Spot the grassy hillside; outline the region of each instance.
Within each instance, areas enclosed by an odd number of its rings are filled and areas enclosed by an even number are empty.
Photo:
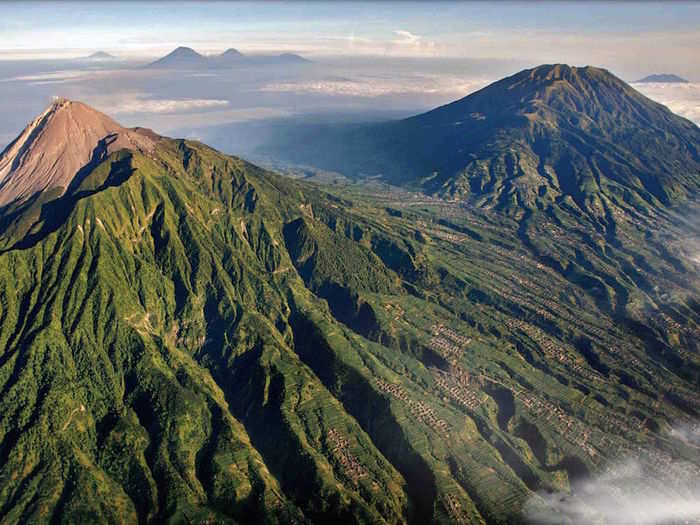
[[[48,196],[3,214],[0,242],[0,517],[1,523],[204,523],[208,522],[517,523],[527,500],[541,506],[537,490],[568,490],[571,479],[596,471],[616,457],[632,452],[647,462],[693,457],[691,446],[670,436],[669,425],[697,417],[699,376],[696,266],[675,247],[688,234],[665,212],[639,215],[633,206],[617,219],[614,240],[570,215],[533,211],[524,225],[502,214],[392,190],[369,198],[349,188],[335,193],[283,178],[194,142],[162,140],[152,155],[124,151],[112,154],[62,197]]]

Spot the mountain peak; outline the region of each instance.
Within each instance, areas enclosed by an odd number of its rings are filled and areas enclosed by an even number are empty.
[[[554,88],[562,88],[569,86],[582,94],[590,94],[593,90],[602,85],[610,86],[623,91],[627,88],[627,84],[606,69],[590,66],[572,66],[565,64],[548,64],[525,70],[509,78],[520,81],[534,90],[544,86],[550,86]]]
[[[0,155],[0,206],[25,201],[37,193],[56,188],[62,193],[66,191],[76,174],[84,167],[90,163],[103,158],[111,152],[123,149],[150,151],[154,143],[153,137],[123,127],[106,115],[82,103],[61,97],[53,100],[46,110],[33,120]]]
[[[575,67],[564,64],[549,64],[522,71],[455,102],[409,120],[424,128],[429,125],[432,134],[442,133],[441,143],[454,145],[439,157],[449,160],[443,165],[424,169],[442,174],[432,182],[434,190],[462,196],[486,194],[506,207],[534,207],[537,200],[544,207],[568,195],[582,209],[601,216],[604,206],[599,203],[609,198],[613,187],[624,187],[644,201],[666,203],[691,191],[697,185],[692,176],[700,161],[697,151],[698,128],[647,98],[609,71],[591,66]],[[482,171],[489,164],[491,172],[507,174],[495,186]],[[518,200],[515,206],[508,191],[510,183]],[[502,151],[513,152],[511,160],[503,161]],[[465,134],[461,122],[469,123],[469,133]],[[659,134],[666,137],[662,144],[654,138]]]
[[[183,65],[190,66],[201,63],[206,63],[207,57],[200,54],[190,47],[180,46],[175,49],[163,57],[150,64],[151,67],[175,67]]]
[[[179,46],[168,55],[170,56],[178,56],[183,57],[187,56],[194,57],[200,57],[202,56],[193,49],[189,47],[183,46]]]
[[[444,121],[448,124],[465,116],[480,115],[490,122],[523,117],[530,121],[552,124],[575,113],[578,118],[593,119],[589,125],[600,125],[600,116],[609,114],[608,109],[621,105],[640,104],[644,98],[623,81],[605,69],[589,66],[578,67],[565,64],[546,64],[522,71],[493,83],[480,90],[454,102],[413,118]]]
[[[291,53],[284,53],[277,55],[246,55],[234,48],[229,48],[219,54],[203,55],[188,47],[180,46],[165,56],[151,63],[148,67],[159,68],[170,68],[174,69],[181,68],[189,69],[202,67],[207,68],[223,67],[243,64],[250,65],[287,65],[307,63],[311,61],[297,54]]]
[[[115,56],[103,51],[98,51],[96,52],[91,54],[84,58],[87,60],[94,60],[98,61],[105,60],[113,60],[117,58]]]
[[[577,67],[561,64],[547,64],[515,73],[465,97],[431,111],[402,120],[342,129],[336,133],[322,127],[305,134],[303,140],[271,145],[278,157],[351,175],[379,175],[393,184],[420,187],[430,193],[470,201],[481,207],[495,207],[520,218],[527,210],[556,208],[568,202],[600,225],[613,224],[607,215],[612,202],[620,202],[620,194],[640,208],[671,204],[697,192],[698,182],[700,128],[673,113],[665,107],[645,97],[609,71],[591,66]]]
[[[636,81],[638,83],[653,83],[657,82],[662,83],[688,83],[688,80],[685,79],[674,74],[666,73],[656,74],[649,75]]]
[[[56,109],[71,103],[70,99],[69,99],[65,97],[57,96],[52,99],[52,101],[48,107],[47,110]]]
[[[606,85],[622,91],[629,89],[627,84],[606,69],[590,66],[577,67],[564,64],[547,64],[524,70],[502,80],[498,83],[511,83],[511,89],[517,86],[536,91],[544,86],[559,88],[570,86],[582,95],[591,94],[592,90],[602,85]]]
[[[226,50],[219,56],[224,57],[242,57],[243,55],[241,52],[234,48],[230,48]]]
[[[294,53],[287,53],[289,52],[280,54],[278,58],[283,61],[291,63],[307,63],[312,62],[298,54]]]
[[[571,66],[567,64],[559,63],[555,64],[545,64],[529,69],[524,70],[520,73],[528,74],[531,78],[542,78],[550,80],[555,80],[566,79],[578,76],[588,77],[592,77],[608,75],[613,75],[606,70],[592,66]]]

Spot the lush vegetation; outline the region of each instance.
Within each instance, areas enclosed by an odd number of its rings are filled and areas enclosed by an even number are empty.
[[[537,490],[567,490],[572,480],[598,470],[610,460],[630,453],[654,465],[679,457],[688,470],[699,469],[693,445],[672,437],[670,426],[698,417],[700,375],[697,270],[687,238],[699,234],[657,195],[639,207],[637,197],[606,198],[607,227],[584,201],[564,199],[511,214],[380,186],[325,189],[278,176],[194,142],[161,139],[152,155],[123,151],[110,155],[60,197],[52,194],[3,212],[0,245],[0,515],[1,523],[225,523],[229,522],[518,523],[525,503],[544,505]],[[681,187],[686,207],[693,207],[699,177],[689,175],[663,187]]]

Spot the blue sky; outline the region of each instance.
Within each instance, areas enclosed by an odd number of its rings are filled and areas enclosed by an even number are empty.
[[[668,3],[581,3],[540,2],[527,4],[515,2],[481,3],[460,2],[420,3],[354,3],[317,1],[277,3],[167,2],[6,2],[0,3],[0,58],[76,56],[100,49],[127,56],[152,56],[164,53],[177,45],[188,45],[205,52],[235,47],[247,52],[296,51],[312,56],[331,55],[437,56],[480,58],[525,58],[535,62],[556,61],[614,66],[616,61],[647,60],[654,65],[684,65],[685,75],[695,68],[700,50],[700,4],[686,2]]]

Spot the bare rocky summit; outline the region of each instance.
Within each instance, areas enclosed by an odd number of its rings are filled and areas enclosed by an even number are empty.
[[[129,149],[144,152],[152,150],[156,139],[153,134],[125,128],[107,116],[82,103],[61,98],[56,100],[40,115],[29,124],[22,132],[0,155],[0,206],[22,202],[39,192],[58,188],[64,193],[78,172],[89,163],[99,161],[114,151]]]

